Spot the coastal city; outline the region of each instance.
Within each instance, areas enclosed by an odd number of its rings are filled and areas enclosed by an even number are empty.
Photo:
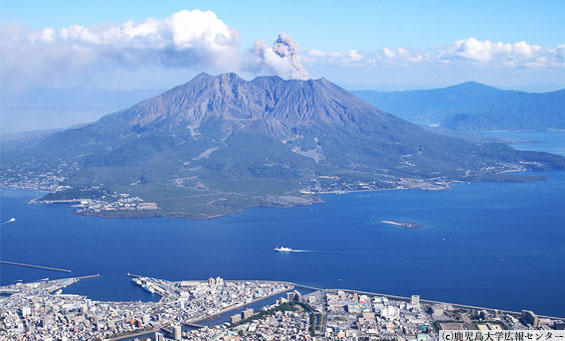
[[[133,283],[149,292],[161,296],[158,302],[112,302],[92,300],[84,296],[62,293],[63,289],[81,280],[98,277],[98,275],[13,284],[0,287],[0,339],[5,340],[245,340],[386,340],[409,341],[438,340],[441,331],[476,330],[503,337],[494,340],[504,340],[505,330],[543,331],[555,336],[564,335],[565,318],[542,316],[527,310],[516,312],[452,304],[421,299],[418,295],[404,297],[342,289],[322,289],[302,286],[293,283],[277,281],[225,280],[220,277],[211,277],[207,280],[187,280],[174,282],[156,278],[127,274]],[[270,297],[276,298],[275,302],[264,306],[256,311],[250,305],[260,302]],[[229,313],[229,320],[215,318]],[[216,321],[216,324],[202,324],[202,321]]]
[[[193,0],[138,1],[0,0],[0,341],[565,341],[565,0],[363,0],[335,1]]]

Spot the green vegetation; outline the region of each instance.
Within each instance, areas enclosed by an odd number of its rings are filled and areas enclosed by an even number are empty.
[[[321,321],[322,315],[317,313],[311,312],[309,316],[310,323],[309,328],[310,335],[314,336],[318,330],[318,332],[319,332],[323,331],[321,329],[322,325]]]
[[[136,216],[171,216],[201,218],[220,216],[258,206],[287,207],[321,201],[316,193],[358,191],[403,188],[445,188],[451,181],[529,181],[543,179],[508,174],[508,170],[545,170],[565,167],[565,158],[545,153],[519,152],[501,144],[476,144],[456,138],[432,133],[381,111],[364,102],[354,95],[323,79],[314,81],[287,81],[274,77],[264,77],[248,82],[231,73],[215,77],[204,75],[154,98],[119,112],[105,116],[95,123],[54,133],[39,140],[1,146],[0,182],[6,184],[27,185],[36,179],[54,189],[58,184],[72,188],[47,195],[44,200],[108,199],[108,193],[126,193],[157,204],[160,210],[136,211],[101,211],[94,214],[111,217]]]
[[[97,188],[74,188],[52,193],[49,193],[41,199],[47,201],[68,200],[73,200],[78,198],[83,199],[91,199],[100,200],[109,195],[107,191]]]
[[[273,315],[278,312],[293,311],[293,312],[301,310],[308,312],[313,312],[312,308],[306,304],[299,302],[294,301],[290,301],[278,305],[272,308],[257,313],[246,319],[230,325],[230,327],[234,327],[243,324],[248,323],[255,320],[261,319],[264,317]]]
[[[136,329],[136,330],[120,332],[114,334],[109,337],[110,339],[115,338],[120,338],[125,337],[129,335],[135,335],[140,333],[143,332],[151,331],[155,329],[154,327],[146,326],[147,327]]]

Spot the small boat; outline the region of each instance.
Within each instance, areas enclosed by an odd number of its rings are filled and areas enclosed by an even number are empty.
[[[285,247],[283,246],[279,246],[281,247],[276,247],[275,246],[274,251],[281,252],[291,252],[294,250],[291,248]]]

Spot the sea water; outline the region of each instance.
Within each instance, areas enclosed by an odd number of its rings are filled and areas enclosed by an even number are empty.
[[[83,294],[98,300],[159,300],[158,296],[150,294],[132,283],[127,276],[127,272],[172,280],[197,279],[219,276],[229,279],[257,279],[284,280],[325,288],[350,288],[406,296],[417,294],[427,299],[513,310],[530,309],[541,314],[565,316],[565,172],[554,171],[543,173],[548,180],[528,183],[456,183],[451,190],[439,191],[406,190],[356,193],[323,196],[324,203],[292,208],[253,208],[241,213],[210,220],[192,220],[177,218],[123,219],[106,219],[76,215],[69,205],[31,205],[27,202],[42,193],[25,190],[4,190],[1,194],[1,220],[17,217],[15,222],[0,226],[0,258],[4,260],[71,269],[71,274],[6,265],[0,265],[0,284],[100,273],[102,277],[83,280],[67,288],[63,292]],[[423,225],[416,229],[384,224],[380,220],[410,221]],[[278,245],[309,251],[297,253],[274,252]]]

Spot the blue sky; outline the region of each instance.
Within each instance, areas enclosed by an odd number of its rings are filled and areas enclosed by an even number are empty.
[[[61,27],[77,24],[88,26],[106,23],[119,23],[129,20],[140,21],[149,17],[162,18],[182,9],[212,10],[229,26],[238,29],[242,38],[242,45],[250,45],[255,39],[272,40],[279,32],[285,32],[297,40],[304,49],[329,49],[333,50],[370,49],[391,46],[427,47],[431,45],[448,43],[463,38],[474,37],[481,40],[512,42],[523,40],[543,46],[563,45],[565,38],[565,3],[561,0],[527,1],[522,0],[426,1],[222,1],[59,1],[20,1],[2,1],[2,22],[20,24],[39,29],[47,27]]]
[[[348,89],[402,90],[442,87],[473,80],[502,88],[532,91],[550,91],[565,87],[565,0],[527,1],[446,1],[432,0],[410,1],[175,1],[0,1],[1,34],[0,38],[2,98],[21,98],[28,107],[34,105],[32,98],[27,101],[25,93],[33,93],[35,88],[60,90],[82,88],[117,90],[166,89],[187,81],[200,72],[212,73],[235,72],[248,79],[261,75],[276,74],[284,78],[326,78]],[[22,106],[18,103],[2,105],[2,126],[25,131],[26,120],[42,127],[52,127],[85,121],[80,117],[59,121],[48,117],[19,120],[23,113],[11,110]],[[45,112],[39,107],[29,109],[37,113]]]

